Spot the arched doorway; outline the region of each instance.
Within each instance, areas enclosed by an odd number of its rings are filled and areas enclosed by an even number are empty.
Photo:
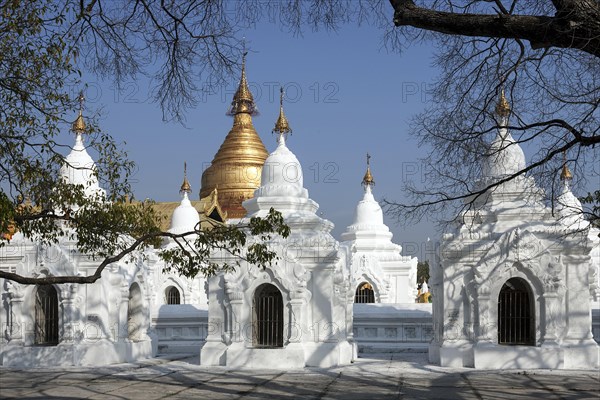
[[[253,302],[253,345],[259,347],[283,347],[283,329],[284,325],[283,310],[283,301],[281,293],[273,284],[262,284],[255,291]]]
[[[358,287],[355,294],[355,303],[375,303],[375,296],[373,286],[367,282],[362,282]]]
[[[181,304],[181,298],[179,290],[174,286],[170,286],[166,289],[165,293],[166,299],[166,304],[171,305],[177,305]]]
[[[530,287],[526,281],[520,278],[512,278],[505,282],[500,291],[498,299],[498,343],[505,345],[535,345],[535,311],[532,293]]]
[[[37,287],[35,299],[35,336],[34,340],[36,345],[57,345],[59,341],[58,328],[59,324],[58,305],[58,298],[56,289],[51,285],[42,285]]]
[[[128,338],[131,340],[140,340],[143,329],[142,325],[143,319],[143,306],[141,289],[137,283],[133,283],[130,287],[129,292],[128,309],[127,320]]]

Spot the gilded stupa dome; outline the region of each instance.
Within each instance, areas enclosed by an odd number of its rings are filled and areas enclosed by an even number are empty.
[[[262,169],[268,153],[252,123],[252,116],[257,114],[257,110],[247,82],[245,68],[245,53],[240,82],[232,102],[228,114],[233,116],[233,125],[221,146],[215,155],[210,167],[206,169],[202,175],[200,198],[210,195],[214,189],[218,189],[221,209],[227,212],[228,218],[240,218],[246,215],[246,211],[242,206],[242,202],[253,197],[254,191],[260,186]]]

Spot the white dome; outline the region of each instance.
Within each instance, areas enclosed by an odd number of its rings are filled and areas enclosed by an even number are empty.
[[[353,225],[358,225],[379,226],[383,225],[383,212],[378,202],[374,198],[370,186],[367,186],[363,199],[357,204],[355,220]]]
[[[303,196],[304,191],[303,184],[303,174],[301,165],[297,158],[286,146],[284,137],[282,134],[279,139],[279,144],[276,150],[270,154],[266,160],[261,173],[261,188],[268,189],[269,196]]]
[[[393,235],[383,221],[383,213],[379,203],[375,200],[371,190],[371,186],[367,184],[363,198],[357,205],[355,219],[353,224],[347,227],[345,232],[341,234],[342,241],[355,241],[366,245],[384,248],[391,246],[395,248],[391,241]]]
[[[556,207],[558,218],[560,223],[568,227],[576,229],[584,229],[587,225],[587,221],[584,220],[583,215],[583,209],[581,203],[572,192],[567,181],[563,182],[563,189],[561,194],[558,198]]]
[[[503,127],[499,129],[498,134],[490,146],[489,150],[489,154],[486,159],[484,167],[484,176],[491,178],[501,178],[515,173],[525,168],[526,164],[524,152],[511,136],[507,129]]]
[[[184,192],[182,200],[179,206],[174,211],[171,218],[171,224],[168,232],[178,234],[193,231],[197,226],[200,220],[198,211],[193,207],[188,197],[187,193]]]
[[[96,166],[92,158],[87,152],[83,142],[81,134],[77,133],[75,144],[69,155],[65,158],[65,162],[61,168],[60,173],[62,179],[65,183],[84,185],[86,196],[97,194],[103,195],[105,191],[99,187],[98,180],[96,174]]]

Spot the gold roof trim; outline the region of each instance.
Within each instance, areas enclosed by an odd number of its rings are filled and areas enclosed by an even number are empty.
[[[220,218],[221,222],[225,222],[227,218],[227,211],[223,211],[219,203],[218,196],[218,191],[216,187],[210,195],[200,200],[203,205],[203,212],[207,217],[213,214],[214,211],[216,210]]]
[[[505,96],[505,92],[503,87],[501,90],[500,98],[495,108],[496,114],[500,116],[501,117],[506,117],[510,114],[511,110],[510,104],[509,103]]]
[[[280,89],[280,109],[279,116],[277,120],[274,129],[273,128],[272,133],[276,132],[280,134],[285,134],[292,133],[292,130],[286,117],[284,112],[283,105],[284,91],[282,86]]]
[[[362,185],[366,186],[365,187],[369,186],[373,186],[376,184],[375,183],[374,179],[370,170],[370,160],[371,156],[367,153],[366,158],[367,156],[367,169],[362,181]]]

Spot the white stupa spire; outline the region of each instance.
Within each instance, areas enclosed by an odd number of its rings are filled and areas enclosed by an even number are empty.
[[[267,158],[263,167],[261,175],[261,185],[255,192],[255,197],[279,197],[281,201],[284,198],[299,198],[308,199],[308,192],[303,186],[303,173],[301,165],[294,153],[286,146],[286,135],[292,132],[292,131],[283,110],[283,89],[281,89],[280,102],[280,109],[279,116],[273,130],[278,136],[277,138],[278,146]]]
[[[510,105],[505,96],[504,89],[502,89],[499,100],[495,109],[496,113],[500,120],[496,137],[490,145],[487,158],[484,167],[484,177],[497,180],[512,175],[526,167],[525,155],[521,148],[511,135],[508,129],[508,122],[511,111]]]
[[[260,216],[266,215],[271,208],[281,212],[286,222],[292,231],[292,235],[301,234],[307,237],[321,233],[330,241],[335,241],[329,234],[334,224],[316,215],[319,205],[309,197],[307,189],[303,185],[303,173],[301,164],[293,152],[286,145],[286,135],[293,132],[283,110],[283,90],[281,90],[279,115],[273,131],[278,135],[277,140],[278,144],[276,149],[268,156],[264,164],[261,175],[261,186],[255,190],[253,198],[246,201],[242,204],[247,211],[247,217]]]
[[[346,231],[342,235],[342,240],[353,240],[360,236],[369,236],[371,239],[375,237],[389,243],[393,235],[384,223],[383,218],[383,212],[380,205],[375,199],[372,192],[372,187],[376,184],[371,172],[370,165],[370,160],[371,156],[367,153],[367,168],[361,183],[364,188],[364,192],[363,199],[357,204],[355,218],[353,224],[347,227]]]
[[[104,197],[106,192],[99,186],[97,174],[97,169],[94,161],[86,150],[83,140],[83,134],[87,132],[87,128],[83,115],[83,109],[84,97],[82,92],[79,96],[80,107],[78,116],[72,125],[72,130],[76,136],[74,145],[70,153],[65,157],[65,161],[60,171],[60,175],[64,182],[76,185],[83,185],[85,195],[89,197],[96,195]]]
[[[370,163],[371,156],[367,153],[367,168],[361,183],[364,188],[363,198],[358,202],[354,221],[341,236],[341,248],[346,249],[350,261],[348,268],[353,287],[357,288],[362,282],[369,282],[375,288],[377,302],[413,302],[416,295],[416,258],[401,256],[402,246],[392,242],[393,234],[384,222],[382,208],[373,196],[373,188],[375,184]]]
[[[570,229],[582,229],[587,227],[588,223],[583,216],[583,209],[580,201],[572,192],[570,187],[573,177],[567,165],[565,153],[565,158],[560,176],[562,187],[561,193],[557,199],[557,206],[556,206],[559,222]]]

